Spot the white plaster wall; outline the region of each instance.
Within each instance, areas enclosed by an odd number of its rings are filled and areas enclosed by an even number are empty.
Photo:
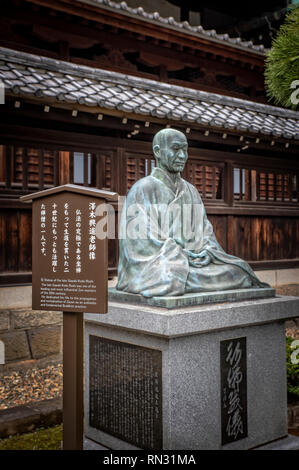
[[[0,287],[0,310],[14,308],[31,308],[32,304],[32,288],[29,284],[29,286],[24,286]]]
[[[256,271],[255,273],[261,281],[269,283],[272,287],[276,287],[289,284],[299,284],[299,268],[295,268],[293,269],[287,269]]]

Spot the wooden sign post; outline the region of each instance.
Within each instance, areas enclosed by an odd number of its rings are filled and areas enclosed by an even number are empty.
[[[110,201],[117,201],[118,194],[116,193],[68,184],[21,197],[21,201],[32,202],[32,310],[42,310],[63,311],[63,450],[79,450],[83,448],[83,313],[108,313],[108,239],[97,232],[98,217],[97,212],[98,206]]]

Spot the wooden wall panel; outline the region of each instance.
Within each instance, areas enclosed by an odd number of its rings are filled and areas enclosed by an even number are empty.
[[[6,258],[5,263],[6,271],[10,272],[13,271],[19,271],[19,211],[10,211],[12,210],[6,212],[6,241],[5,245],[6,250],[5,254]]]
[[[226,251],[227,249],[227,216],[211,215],[209,215],[208,218],[211,223],[212,223],[215,235],[221,247]]]
[[[233,235],[234,239],[230,241],[231,250],[232,248],[231,254],[241,257],[243,259],[250,259],[251,252],[252,248],[253,239],[255,239],[256,233],[251,233],[252,222],[250,217],[233,217],[232,222],[234,225]],[[258,232],[258,227],[255,228]]]
[[[0,272],[4,272],[6,268],[6,237],[6,220],[5,215],[4,213],[0,213]]]
[[[223,249],[229,253],[249,261],[280,260],[290,260],[299,258],[299,220],[295,217],[267,217],[228,215],[210,215],[208,217],[213,226],[216,237]],[[31,270],[31,211],[18,209],[12,210],[3,209],[0,213],[0,272],[25,272]],[[109,271],[115,274],[118,260],[118,240],[109,240],[108,248],[109,266]]]
[[[20,211],[19,216],[19,267],[19,271],[30,271],[32,268],[32,248],[31,250],[32,242],[32,218],[31,211]]]
[[[299,218],[297,218],[295,224],[294,233],[295,231],[294,238],[294,242],[295,248],[294,253],[295,251],[295,257],[298,258],[299,258]]]
[[[0,182],[4,182],[5,180],[5,150],[3,145],[0,145]]]
[[[232,254],[244,259],[254,261],[270,260],[289,259],[295,259],[299,257],[299,222],[297,217],[276,217],[238,216],[234,216],[233,221],[234,227],[235,243],[232,243],[233,249]]]
[[[32,261],[32,248],[31,235],[32,237],[31,211],[25,210],[0,210],[0,272],[18,272],[31,271]]]

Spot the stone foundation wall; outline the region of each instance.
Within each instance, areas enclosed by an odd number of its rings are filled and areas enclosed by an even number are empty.
[[[46,360],[50,362],[53,359],[57,360],[61,359],[62,347],[62,312],[36,311],[29,309],[10,309],[8,310],[0,311],[0,339],[4,344],[5,364],[0,365],[0,372],[15,365],[17,367],[27,363],[33,365]]]

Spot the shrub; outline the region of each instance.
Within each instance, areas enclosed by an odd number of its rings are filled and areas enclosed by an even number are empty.
[[[291,354],[295,351],[291,347],[292,342],[296,339],[289,336],[286,339],[286,343],[287,365],[287,385],[288,395],[290,399],[295,399],[299,400],[299,364],[293,364],[291,361]]]
[[[292,8],[288,14],[275,39],[273,40],[271,49],[267,55],[265,66],[265,82],[267,94],[274,102],[277,105],[288,107],[298,111],[299,105],[291,102],[291,94],[295,91],[291,86],[292,83],[298,86],[299,74],[299,6]],[[299,95],[296,92],[296,97]]]

